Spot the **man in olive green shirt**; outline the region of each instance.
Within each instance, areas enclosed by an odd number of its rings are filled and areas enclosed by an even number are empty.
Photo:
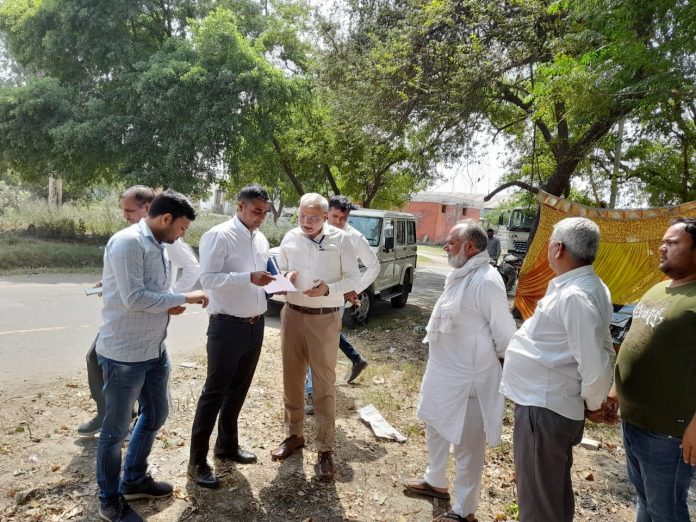
[[[661,271],[670,278],[654,286],[641,299],[634,312],[633,323],[617,357],[614,388],[606,405],[609,414],[620,406],[629,480],[637,491],[637,522],[686,522],[690,521],[687,503],[688,492],[696,462],[696,218],[680,218],[673,221],[664,236],[659,250]]]

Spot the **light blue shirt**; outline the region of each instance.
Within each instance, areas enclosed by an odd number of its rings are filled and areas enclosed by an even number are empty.
[[[170,292],[171,274],[170,262],[165,249],[155,238],[145,220],[141,221],[118,232],[111,237],[105,249],[102,281],[103,293],[102,325],[97,343],[96,350],[99,355],[121,362],[141,362],[159,357],[166,348],[164,342],[169,321],[168,309],[185,303],[185,294]]]

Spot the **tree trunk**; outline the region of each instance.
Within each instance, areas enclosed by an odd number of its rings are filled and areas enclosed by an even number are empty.
[[[618,121],[617,140],[615,150],[614,167],[610,182],[610,193],[609,208],[613,209],[616,208],[616,204],[618,193],[618,182],[620,174],[620,169],[622,150],[622,142],[624,131],[624,120],[623,118]]]
[[[683,165],[682,178],[682,199],[681,203],[689,202],[689,184],[690,176],[689,153],[689,141],[686,135],[682,135],[682,161]]]
[[[50,176],[48,186],[48,202],[49,206],[56,208],[60,208],[62,204],[62,179]]]
[[[328,165],[324,164],[323,167],[324,174],[331,187],[331,188],[335,195],[341,195],[341,192],[332,174]]]
[[[272,138],[272,142],[281,162],[281,164],[285,173],[288,177],[293,185],[299,196],[303,196],[305,192],[299,180],[294,173],[290,164],[282,153],[282,149],[280,144],[276,138]]]

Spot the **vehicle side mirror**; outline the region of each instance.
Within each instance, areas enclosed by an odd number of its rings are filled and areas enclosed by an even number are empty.
[[[385,237],[384,244],[384,251],[387,252],[394,249],[394,237],[392,236],[390,237]]]

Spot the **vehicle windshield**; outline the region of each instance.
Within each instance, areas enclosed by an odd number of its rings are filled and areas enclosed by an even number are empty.
[[[349,224],[362,233],[365,237],[371,247],[378,247],[380,243],[380,237],[382,226],[382,218],[350,215],[348,220]]]
[[[535,216],[531,213],[517,209],[512,211],[509,229],[519,231],[529,231],[533,223]]]

